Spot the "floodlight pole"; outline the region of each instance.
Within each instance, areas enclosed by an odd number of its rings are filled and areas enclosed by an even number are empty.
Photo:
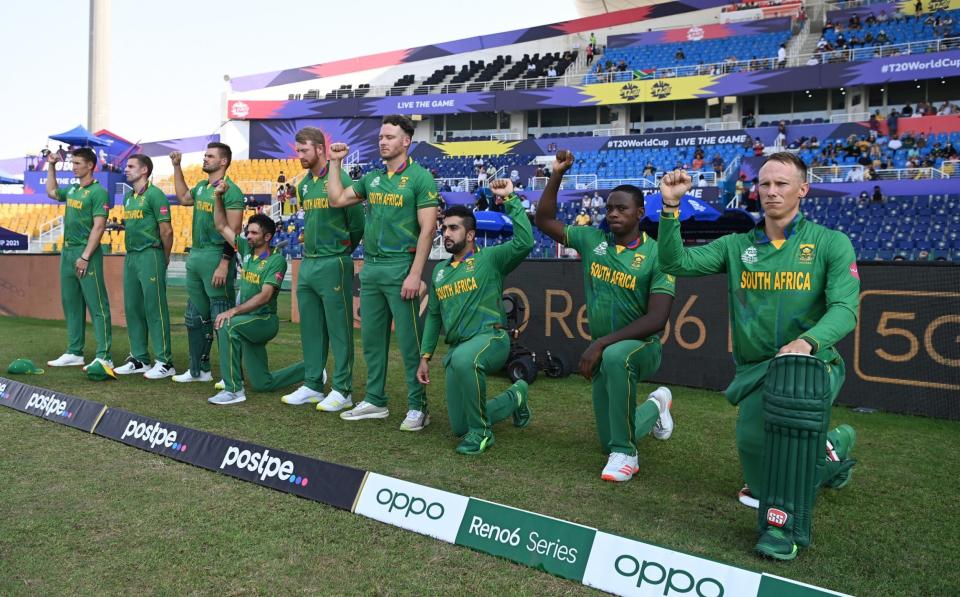
[[[108,127],[109,103],[110,41],[110,24],[111,0],[90,0],[89,7],[88,95],[87,129],[93,132]]]

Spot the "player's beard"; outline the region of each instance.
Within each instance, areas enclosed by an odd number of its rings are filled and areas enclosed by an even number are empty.
[[[465,248],[467,243],[465,239],[463,240],[452,244],[448,246],[448,242],[444,242],[444,247],[446,251],[454,255],[461,253]]]

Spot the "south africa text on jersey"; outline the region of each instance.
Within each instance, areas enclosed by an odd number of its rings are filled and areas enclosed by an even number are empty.
[[[636,276],[627,273],[615,270],[607,266],[597,263],[592,263],[590,269],[590,275],[599,281],[630,290],[635,290],[636,286]]]
[[[766,272],[760,271],[756,272],[745,271],[741,273],[740,285],[741,289],[754,290],[793,290],[810,291],[812,284],[812,275],[808,272],[794,272],[788,271]]]
[[[471,276],[454,282],[449,284],[442,285],[436,289],[436,294],[439,300],[445,300],[453,296],[468,292],[471,292],[479,288],[475,278]]]
[[[398,193],[391,193],[371,192],[369,195],[369,201],[371,204],[386,205],[396,207],[403,207],[403,195]]]

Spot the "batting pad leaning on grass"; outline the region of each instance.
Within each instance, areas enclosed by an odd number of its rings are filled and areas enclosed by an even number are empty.
[[[810,597],[842,594],[771,575],[757,573],[707,559],[607,533],[589,527],[476,498],[464,496],[345,466],[326,462],[145,417],[138,414],[0,377],[0,405],[79,429],[176,460],[297,495],[444,541],[500,557],[615,594],[649,596],[675,593],[702,596]]]

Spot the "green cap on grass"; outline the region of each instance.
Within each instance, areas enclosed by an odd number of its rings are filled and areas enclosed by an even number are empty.
[[[106,364],[101,359],[96,359],[93,363],[88,366],[86,373],[88,378],[94,381],[105,381],[111,379],[117,379],[116,375],[112,367]]]
[[[44,370],[37,367],[31,360],[23,358],[18,358],[9,365],[7,372],[11,374],[43,374]]]

